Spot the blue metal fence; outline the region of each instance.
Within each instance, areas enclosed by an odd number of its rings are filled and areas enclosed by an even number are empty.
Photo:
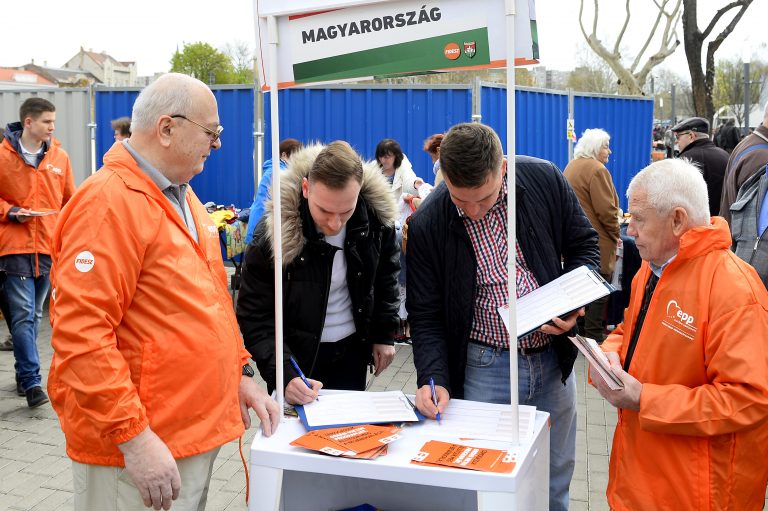
[[[567,162],[567,143],[564,142],[565,122],[568,116],[568,95],[558,91],[535,91],[516,89],[515,94],[516,119],[515,128],[515,144],[517,154],[534,156],[552,161],[562,169]],[[501,139],[506,155],[507,135],[506,110],[506,88],[502,86],[482,86],[481,91],[481,121],[495,129]]]
[[[602,128],[611,135],[610,145],[612,152],[607,167],[611,173],[619,198],[622,209],[627,210],[626,190],[633,176],[651,162],[652,131],[653,125],[653,99],[603,96],[574,96],[574,116],[577,137],[587,128]]]
[[[396,88],[370,85],[355,85],[324,88],[295,88],[280,91],[280,139],[291,137],[305,142],[320,141],[325,143],[338,139],[348,140],[364,157],[373,159],[377,143],[385,137],[398,140],[411,161],[417,174],[428,182],[434,182],[431,160],[422,149],[423,142],[430,134],[443,132],[456,123],[470,121],[472,116],[472,92],[469,86],[444,86]],[[254,153],[254,92],[250,87],[217,85],[214,89],[224,130],[221,149],[213,152],[202,174],[193,179],[192,184],[201,200],[246,207],[252,200],[254,189],[253,177]],[[653,102],[649,99],[612,96],[574,95],[574,113],[577,136],[586,128],[599,127],[610,133],[613,153],[608,166],[619,194],[622,207],[626,209],[625,190],[632,176],[650,162],[650,152]],[[566,93],[523,88],[516,90],[516,152],[552,160],[562,169],[567,163],[566,120],[568,116],[568,97]],[[140,89],[97,89],[95,108],[97,127],[96,139],[98,167],[102,165],[102,156],[114,142],[110,120],[129,114]],[[506,89],[502,86],[483,86],[480,90],[482,121],[495,129],[506,146]],[[265,159],[271,158],[269,93],[264,96],[265,126]]]
[[[381,139],[390,138],[397,140],[413,165],[414,171],[427,182],[434,183],[431,158],[422,150],[424,140],[434,133],[442,133],[456,123],[470,121],[472,113],[472,99],[470,86],[389,88],[384,86],[361,85],[329,88],[309,88],[287,89],[279,91],[280,125],[280,139],[295,138],[303,142],[318,141],[325,143],[339,139],[346,140],[367,159],[374,159],[376,146]],[[271,157],[271,141],[269,92],[264,97],[266,127],[265,134],[265,160]]]
[[[653,102],[651,98],[574,94],[574,118],[577,137],[587,128],[602,128],[610,134],[612,154],[607,166],[612,175],[622,209],[627,209],[626,189],[632,177],[640,170],[650,163],[651,137],[653,122]],[[568,142],[566,138],[566,121],[568,117],[568,93],[524,88],[515,90],[516,106],[516,152],[549,160],[555,163],[561,170],[568,164]],[[506,149],[506,88],[502,86],[482,86],[481,91],[481,108],[482,122],[494,128],[498,133]]]

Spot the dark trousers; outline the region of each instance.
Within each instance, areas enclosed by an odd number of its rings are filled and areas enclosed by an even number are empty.
[[[605,338],[604,327],[605,312],[609,297],[605,296],[596,300],[587,306],[584,321],[584,326],[583,331],[585,336],[593,339],[601,344]],[[609,283],[612,279],[612,275],[601,273],[602,277]]]
[[[336,342],[324,342],[320,343],[319,353],[310,377],[323,383],[323,388],[341,390],[365,390],[366,380],[366,370],[372,355],[370,344],[361,341],[355,333],[348,337]]]
[[[0,272],[0,310],[2,313],[8,328],[10,334],[11,328],[10,308],[5,294],[3,289],[6,276],[5,272]]]

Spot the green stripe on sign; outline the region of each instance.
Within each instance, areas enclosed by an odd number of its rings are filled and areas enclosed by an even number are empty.
[[[296,64],[293,67],[295,83],[332,80],[396,73],[403,73],[488,64],[490,59],[487,27],[418,40]],[[452,61],[444,56],[444,49],[450,42],[458,45],[460,55],[458,59]],[[476,42],[476,52],[473,58],[469,58],[464,50],[464,42]]]

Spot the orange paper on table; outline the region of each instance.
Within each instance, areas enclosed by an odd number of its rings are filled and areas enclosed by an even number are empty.
[[[359,425],[336,428],[329,428],[310,431],[293,441],[291,445],[298,446],[336,456],[371,458],[387,453],[381,448],[400,437],[399,433],[401,429],[393,426]]]
[[[422,447],[421,451],[412,459],[411,463],[458,468],[497,473],[509,473],[514,469],[515,463],[512,454],[507,451],[483,448],[437,441],[429,441]]]

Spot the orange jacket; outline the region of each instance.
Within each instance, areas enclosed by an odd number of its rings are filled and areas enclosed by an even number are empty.
[[[217,231],[197,197],[189,190],[187,198],[200,237],[197,244],[173,206],[120,143],[114,145],[105,156],[103,169],[86,180],[61,213],[54,237],[53,251],[51,316],[54,353],[48,380],[48,391],[66,438],[68,456],[81,463],[121,466],[125,463],[116,444],[128,441],[149,425],[178,459],[205,452],[240,436],[244,430],[237,397],[242,368],[250,356],[244,348],[228,291]]]
[[[607,493],[609,506],[616,511],[763,510],[768,474],[768,293],[754,269],[730,252],[731,238],[726,221],[715,216],[710,226],[690,230],[681,239],[679,254],[665,269],[657,285],[628,371],[643,384],[639,412],[620,410],[611,453]],[[623,363],[651,269],[645,261],[632,282],[631,300],[623,324],[602,344],[603,351],[617,351]]]
[[[75,187],[69,158],[56,139],[52,139],[48,150],[38,168],[28,164],[6,138],[0,145],[0,256],[15,254],[31,254],[35,253],[50,254],[50,243],[56,222],[56,215],[35,217],[24,223],[19,223],[8,218],[10,208],[19,207],[37,210],[47,209],[60,210],[73,194]]]

